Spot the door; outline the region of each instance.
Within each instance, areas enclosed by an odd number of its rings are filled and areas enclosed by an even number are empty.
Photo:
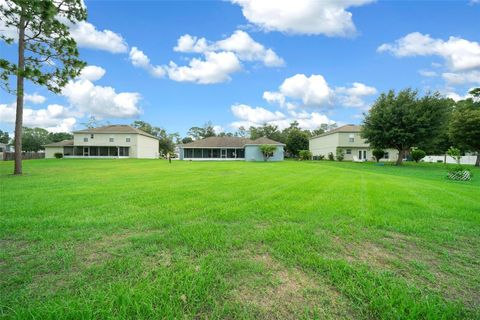
[[[367,151],[365,150],[359,150],[358,152],[358,156],[359,160],[366,161],[367,161]]]
[[[83,156],[89,156],[89,148],[88,147],[84,147],[83,150]]]
[[[225,149],[221,149],[221,158],[226,158],[227,156],[227,150]]]

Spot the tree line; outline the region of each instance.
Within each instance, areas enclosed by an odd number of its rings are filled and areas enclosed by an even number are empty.
[[[373,148],[380,149],[389,148],[396,149],[399,153],[397,165],[401,164],[406,152],[414,148],[422,149],[428,154],[445,154],[450,147],[455,147],[465,152],[477,153],[476,166],[480,166],[480,88],[475,88],[469,92],[472,97],[457,102],[438,93],[428,93],[421,97],[417,90],[405,89],[396,93],[392,90],[379,96],[364,118],[361,134]]]

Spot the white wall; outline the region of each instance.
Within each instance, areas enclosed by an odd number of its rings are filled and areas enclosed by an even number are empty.
[[[55,158],[54,155],[56,153],[62,153],[63,155],[63,147],[45,147],[45,158]]]
[[[469,155],[471,156],[462,156],[460,160],[460,164],[474,165],[476,161],[477,156],[475,155],[476,156]],[[421,161],[435,163],[439,160],[443,161],[445,160],[445,156],[427,156]],[[451,157],[447,155],[446,158],[446,162],[450,164],[456,164],[456,160]]]
[[[159,141],[156,139],[141,135],[137,135],[137,140],[136,157],[139,158],[144,158],[155,159],[159,158]]]

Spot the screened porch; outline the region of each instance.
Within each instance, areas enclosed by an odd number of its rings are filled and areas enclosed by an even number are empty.
[[[114,147],[92,146],[69,146],[64,148],[64,157],[97,157],[101,158],[114,157],[116,158],[121,157],[125,157],[125,158],[129,157],[129,147]]]
[[[242,148],[185,148],[184,151],[184,156],[183,154],[184,159],[199,159],[220,160],[245,160],[245,150]]]

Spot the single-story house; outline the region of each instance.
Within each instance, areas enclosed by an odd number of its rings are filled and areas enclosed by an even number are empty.
[[[66,140],[45,145],[45,158],[54,158],[55,153],[62,153],[65,158],[137,158],[154,159],[159,157],[159,139],[139,129],[126,125],[109,125],[100,127],[82,130],[73,132],[74,138],[71,140]]]
[[[267,161],[282,161],[284,158],[284,150],[285,144],[263,137],[253,140],[246,138],[225,136],[223,137],[211,137],[195,141],[185,144],[179,146],[179,160],[229,160],[252,161],[264,161],[264,157],[260,149],[260,145],[275,145],[277,147],[274,153]]]
[[[331,152],[336,158],[337,150],[341,149],[344,152],[345,160],[356,161],[364,161],[375,160],[372,154],[373,148],[360,136],[361,126],[349,124],[337,128],[314,137],[310,138],[309,143],[309,149],[314,157],[323,155],[326,159]],[[396,161],[398,157],[398,151],[395,149],[385,149],[385,157],[380,161]]]

